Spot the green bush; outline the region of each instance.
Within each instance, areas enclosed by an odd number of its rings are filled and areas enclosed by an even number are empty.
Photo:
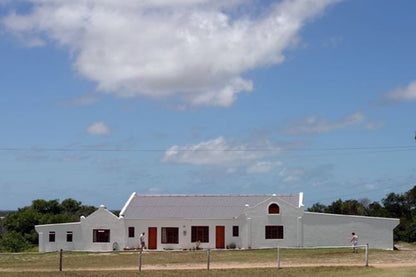
[[[33,246],[19,233],[14,231],[11,232],[8,232],[3,235],[0,239],[0,249],[3,253],[4,251],[8,252],[19,252],[27,249]]]

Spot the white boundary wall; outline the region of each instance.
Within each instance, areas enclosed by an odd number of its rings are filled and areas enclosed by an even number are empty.
[[[399,219],[357,216],[304,212],[303,219],[303,247],[309,247],[327,245],[342,246],[350,243],[351,233],[354,232],[359,236],[359,243],[368,243],[370,248],[385,249],[393,250],[393,234],[392,230],[400,223]]]

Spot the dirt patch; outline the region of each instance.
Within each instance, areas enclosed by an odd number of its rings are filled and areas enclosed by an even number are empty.
[[[207,264],[156,264],[154,265],[148,265],[142,266],[142,271],[165,270],[207,270]],[[218,263],[210,265],[210,269],[232,269],[255,268],[277,268],[277,263],[234,263]],[[365,266],[365,263],[309,263],[307,264],[281,264],[281,268],[310,267],[354,267]],[[84,268],[74,268],[63,270],[68,272],[75,271],[98,271],[96,270],[105,271],[137,271],[139,267],[119,267],[91,268],[88,267]],[[414,267],[416,271],[416,262],[412,263],[392,263],[370,264],[371,267],[382,268],[391,268]],[[0,268],[0,272],[53,272],[58,271],[51,269],[27,268]]]

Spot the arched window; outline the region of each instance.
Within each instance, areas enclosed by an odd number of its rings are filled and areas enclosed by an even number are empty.
[[[278,214],[280,213],[280,209],[278,205],[275,203],[271,204],[270,203],[268,210],[269,214]]]

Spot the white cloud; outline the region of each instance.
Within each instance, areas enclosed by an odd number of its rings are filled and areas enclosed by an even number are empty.
[[[251,0],[122,0],[118,1],[102,0],[73,0],[69,1],[47,0],[25,0],[34,6],[31,11],[20,14],[11,12],[0,21],[11,32],[39,45],[45,41],[52,42],[69,50],[73,58],[74,67],[79,74],[97,83],[97,90],[121,97],[145,96],[155,98],[178,97],[190,106],[230,106],[241,91],[252,91],[253,81],[242,78],[242,74],[258,67],[281,63],[284,59],[283,51],[297,41],[299,32],[305,23],[319,14],[330,4],[338,2],[338,0],[289,0],[277,1],[269,7],[266,12],[240,14],[242,10],[251,11],[252,9],[242,7],[256,4]]]
[[[310,116],[299,122],[296,122],[287,128],[286,131],[290,134],[295,134],[293,135],[304,133],[318,133],[329,132],[335,129],[343,128],[362,123],[365,119],[365,116],[360,112],[356,112],[341,119],[337,121],[330,122],[324,117]]]
[[[269,144],[265,145],[263,149],[259,149],[258,146],[253,146],[246,144],[229,143],[222,137],[218,137],[218,138],[197,144],[182,146],[175,145],[166,150],[164,157],[162,159],[163,162],[167,162],[184,164],[205,165],[219,165],[226,166],[243,163],[249,161],[256,160],[272,153],[276,153],[279,149],[275,147],[271,147]]]
[[[110,128],[104,123],[102,122],[98,122],[94,123],[87,128],[86,132],[91,135],[109,135],[111,132]]]
[[[254,164],[248,167],[246,171],[247,171],[248,174],[262,173],[266,173],[271,171],[276,168],[281,166],[284,164],[281,162],[271,162],[263,161],[259,161]]]
[[[412,101],[416,100],[416,80],[410,83],[407,87],[399,87],[389,92],[384,95],[385,98],[397,101]]]
[[[281,178],[282,176],[282,181],[288,183],[296,183],[300,181],[301,181],[305,174],[305,173],[304,169],[298,168],[293,168],[291,169],[287,168],[283,168],[278,174]]]

